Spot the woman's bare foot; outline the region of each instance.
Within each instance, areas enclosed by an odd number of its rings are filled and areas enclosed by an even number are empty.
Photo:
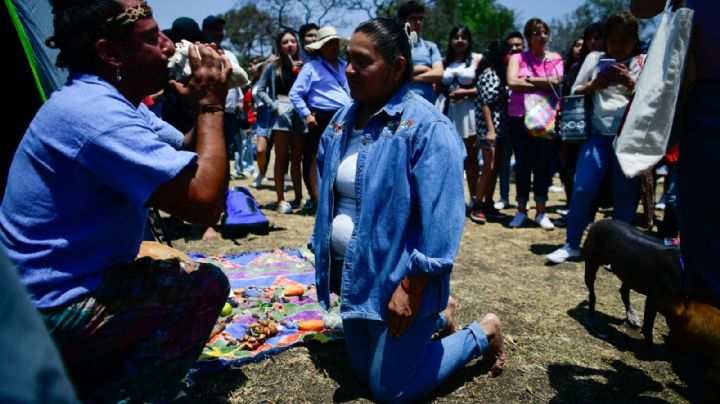
[[[446,324],[444,328],[439,332],[438,337],[443,338],[452,334],[456,331],[456,328],[454,320],[454,314],[457,307],[457,304],[455,300],[452,296],[449,296],[448,302],[446,308],[442,313],[446,320]]]
[[[219,233],[212,227],[208,227],[206,231],[204,233],[201,240],[205,241],[218,240],[220,237]]]
[[[481,362],[482,367],[489,369],[488,376],[495,377],[502,373],[504,363],[506,359],[506,349],[504,343],[504,339],[499,318],[494,313],[488,313],[480,322],[480,326],[488,339],[489,345],[487,349],[484,353]]]

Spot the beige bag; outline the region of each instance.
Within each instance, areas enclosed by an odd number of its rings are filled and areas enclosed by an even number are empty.
[[[665,154],[671,131],[688,52],[694,11],[687,8],[682,8],[676,11],[670,11],[670,1],[668,1],[661,21],[648,51],[643,70],[638,79],[633,100],[628,108],[627,117],[619,137],[615,141],[614,147],[620,165],[626,177],[633,177],[655,165]]]

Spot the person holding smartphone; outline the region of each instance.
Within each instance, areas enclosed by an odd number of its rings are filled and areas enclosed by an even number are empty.
[[[591,129],[586,142],[581,146],[567,218],[566,245],[546,256],[551,263],[560,263],[570,259],[577,259],[581,258],[580,243],[584,230],[587,225],[592,202],[605,176],[610,172],[612,176],[613,198],[613,218],[630,223],[634,217],[636,211],[639,183],[637,178],[629,179],[624,176],[618,163],[612,145],[636,82],[644,63],[644,57],[641,53],[637,19],[631,13],[621,12],[610,16],[605,22],[604,35],[605,51],[589,53],[581,67],[573,87],[573,94],[592,95]]]

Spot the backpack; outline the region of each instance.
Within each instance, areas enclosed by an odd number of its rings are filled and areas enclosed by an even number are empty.
[[[235,187],[227,191],[226,198],[226,206],[225,213],[221,221],[220,232],[222,237],[226,239],[234,239],[243,237],[250,233],[261,235],[267,235],[269,231],[269,222],[265,215],[262,213],[259,205],[248,189],[243,187]]]

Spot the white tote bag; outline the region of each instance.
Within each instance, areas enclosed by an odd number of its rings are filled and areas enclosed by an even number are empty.
[[[652,167],[664,156],[670,136],[689,46],[694,11],[687,8],[681,8],[676,11],[670,11],[670,1],[668,1],[661,21],[648,51],[643,70],[638,79],[634,96],[621,132],[614,145],[618,160],[624,174],[630,178]]]

